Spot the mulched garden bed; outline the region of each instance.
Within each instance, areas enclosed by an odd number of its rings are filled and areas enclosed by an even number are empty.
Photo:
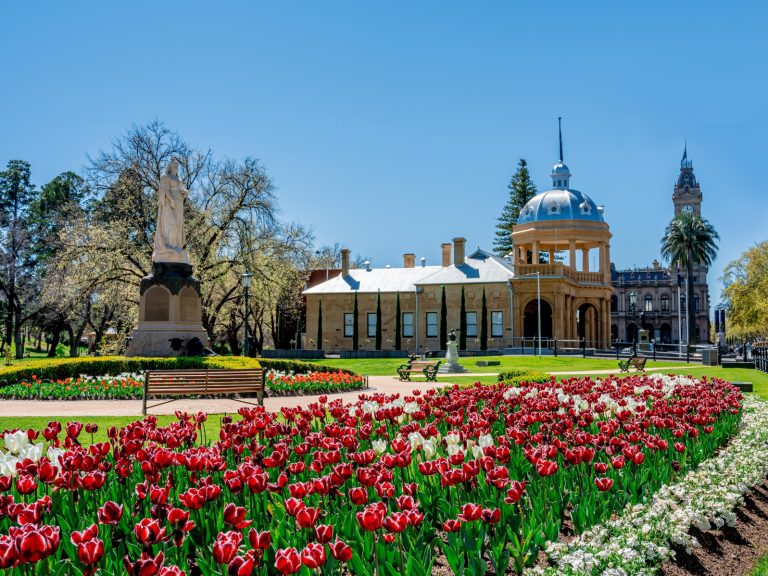
[[[692,533],[701,544],[700,548],[695,548],[692,554],[688,554],[683,550],[677,550],[675,560],[668,562],[662,567],[661,574],[665,576],[741,576],[749,574],[759,558],[768,552],[768,481],[753,489],[751,494],[745,498],[746,504],[738,509],[736,526],[702,532],[694,529]]]

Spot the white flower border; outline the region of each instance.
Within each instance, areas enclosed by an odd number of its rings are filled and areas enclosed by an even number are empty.
[[[750,397],[744,399],[741,430],[717,456],[707,460],[672,484],[662,486],[648,503],[627,507],[619,518],[594,527],[569,543],[548,543],[546,553],[556,566],[543,569],[539,567],[528,570],[525,574],[544,576],[564,575],[649,576],[656,574],[659,565],[675,555],[671,545],[682,546],[687,550],[700,545],[688,532],[692,525],[703,530],[734,524],[736,517],[733,509],[744,504],[744,494],[763,481],[768,473],[768,403]]]

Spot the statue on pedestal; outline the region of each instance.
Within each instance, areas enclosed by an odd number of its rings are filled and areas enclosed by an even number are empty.
[[[451,329],[448,336],[447,349],[445,360],[445,364],[438,369],[438,372],[445,373],[450,373],[465,372],[466,370],[459,362],[459,347],[455,333],[455,329]]]
[[[174,157],[170,162],[161,178],[158,193],[158,208],[156,228],[154,240],[154,250],[152,257],[152,262],[169,262],[189,264],[189,259],[187,253],[184,249],[185,240],[184,229],[184,202],[190,192],[184,188],[178,174],[179,161]]]
[[[160,356],[197,355],[203,354],[209,340],[202,323],[201,293],[199,280],[192,276],[193,268],[185,249],[184,216],[184,202],[189,194],[178,175],[179,160],[173,157],[161,177],[158,191],[157,214],[151,274],[143,278],[140,285],[140,300],[139,321],[129,340],[126,352],[126,356]]]

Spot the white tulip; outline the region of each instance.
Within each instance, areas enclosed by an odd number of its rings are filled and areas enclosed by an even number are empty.
[[[25,446],[29,444],[29,440],[26,432],[20,430],[12,433],[5,433],[4,438],[5,444],[8,450],[13,454],[18,454]]]
[[[494,442],[493,437],[489,434],[485,435],[481,435],[478,440],[478,445],[482,448],[491,447],[489,446],[494,446]]]
[[[426,459],[431,459],[435,456],[437,451],[435,443],[429,439],[425,439],[421,445],[425,455]]]
[[[377,439],[372,442],[372,446],[375,452],[379,455],[383,454],[387,448],[387,442],[382,439]]]

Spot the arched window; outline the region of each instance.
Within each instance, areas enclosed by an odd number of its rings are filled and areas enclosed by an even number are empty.
[[[653,311],[653,298],[650,294],[646,294],[644,298],[644,311],[649,312]]]
[[[665,294],[661,296],[661,310],[665,312],[669,312],[669,295]]]

